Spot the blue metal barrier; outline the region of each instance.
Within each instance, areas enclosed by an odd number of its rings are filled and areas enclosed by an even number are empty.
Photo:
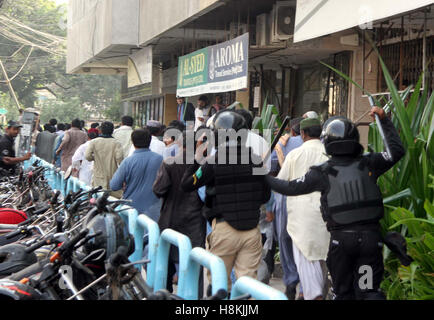
[[[71,177],[65,182],[63,172],[57,170],[55,166],[47,162],[46,161],[35,156],[32,156],[28,161],[24,162],[24,168],[28,168],[34,161],[38,160],[43,167],[47,168],[45,176],[49,184],[52,189],[60,190],[63,193],[65,193],[65,185],[66,187],[66,194],[70,191],[76,192],[80,187],[84,190],[88,190],[91,188],[75,177]]]
[[[185,289],[183,298],[190,300],[198,300],[198,287],[200,268],[201,265],[210,270],[211,274],[212,290],[212,294],[216,294],[219,289],[223,289],[227,291],[227,275],[224,263],[222,259],[199,247],[196,247],[191,250],[189,260],[188,269],[185,282],[189,284]]]
[[[136,235],[137,233],[143,252],[143,236],[139,236],[146,230],[148,233],[148,257],[147,257],[150,261],[147,266],[146,278],[148,283],[151,287],[154,287],[156,267],[157,254],[158,246],[160,235],[160,231],[157,223],[145,215],[141,213],[138,217],[137,222],[136,229],[134,229],[134,236],[136,240]]]
[[[261,300],[287,300],[286,295],[280,291],[273,288],[259,281],[247,276],[243,276],[238,279],[235,283],[232,289],[231,294],[231,300],[244,294],[250,294],[254,299]]]
[[[179,277],[177,294],[183,298],[189,300],[198,299],[198,287],[200,267],[202,265],[211,271],[212,285],[212,295],[220,289],[227,289],[227,278],[226,269],[222,259],[199,247],[192,249],[190,239],[186,236],[171,229],[166,229],[160,234],[158,224],[144,214],[138,214],[137,210],[122,205],[118,211],[127,224],[130,233],[134,235],[135,251],[130,257],[130,261],[137,261],[142,259],[143,253],[143,238],[146,231],[149,235],[147,259],[151,262],[147,265],[146,272],[147,284],[154,288],[154,292],[166,288],[167,281],[169,250],[171,244],[177,246],[179,251]],[[263,300],[287,300],[286,296],[281,292],[263,283],[249,277],[241,277],[235,283],[232,289],[231,300],[246,293],[250,294],[254,299]],[[45,174],[48,183],[52,189],[60,190],[64,195],[70,191],[76,192],[80,188],[86,191],[91,188],[75,177],[70,177],[66,182],[63,173],[55,168],[55,166],[33,155],[32,158],[24,163],[24,168],[28,168],[34,161],[39,160],[42,165],[48,169]],[[138,264],[136,267],[141,268]]]
[[[178,289],[177,294],[182,297],[185,297],[185,293],[187,285],[186,281],[187,277],[189,261],[189,255],[192,248],[190,240],[188,237],[178,232],[171,229],[165,229],[161,234],[158,245],[155,272],[154,292],[161,289],[166,289],[168,269],[168,264],[170,244],[177,246],[179,250],[179,259],[178,282]]]
[[[129,257],[131,261],[137,261],[142,259],[143,253],[143,239],[146,231],[148,235],[148,254],[146,258],[150,260],[146,267],[146,281],[150,287],[154,287],[155,275],[155,270],[157,253],[158,243],[160,236],[160,231],[157,223],[145,215],[137,213],[137,210],[133,209],[122,211],[119,212],[121,216],[127,218],[127,223],[130,233],[133,235],[135,244],[135,252]],[[136,268],[141,269],[142,265],[136,265]],[[126,208],[124,207],[120,209]]]

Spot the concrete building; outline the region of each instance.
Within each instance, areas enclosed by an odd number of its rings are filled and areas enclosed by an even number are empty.
[[[67,71],[71,73],[119,74],[124,76],[122,92],[125,113],[132,113],[142,125],[150,118],[167,123],[176,118],[176,97],[178,58],[199,49],[223,42],[249,32],[249,80],[247,89],[224,93],[224,102],[240,101],[252,111],[258,112],[266,95],[269,102],[278,106],[282,115],[298,116],[309,110],[314,110],[326,117],[332,115],[344,115],[361,123],[362,139],[366,143],[368,118],[365,114],[369,107],[368,99],[357,87],[338,76],[319,61],[324,62],[348,74],[370,93],[383,93],[387,91],[376,55],[367,39],[373,39],[400,89],[416,83],[421,71],[425,71],[424,85],[433,88],[434,65],[429,63],[434,57],[434,22],[433,1],[421,0],[371,0],[357,1],[335,0],[328,1],[314,0],[280,1],[265,0],[69,0]],[[196,97],[188,97],[189,101],[196,103]]]

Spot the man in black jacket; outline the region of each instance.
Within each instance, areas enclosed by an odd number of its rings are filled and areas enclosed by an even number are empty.
[[[161,232],[165,229],[170,228],[183,234],[188,236],[191,241],[192,247],[205,247],[206,225],[206,221],[201,213],[204,205],[199,195],[199,191],[184,192],[181,187],[181,182],[188,165],[184,162],[186,150],[186,134],[185,131],[181,138],[182,142],[179,153],[173,157],[166,158],[159,169],[153,185],[153,191],[156,196],[163,199],[160,215],[158,222]],[[176,271],[175,263],[179,263],[179,257],[178,250],[172,246],[170,250],[167,283],[167,288],[171,293],[173,290],[172,284],[174,275]],[[203,285],[203,273],[200,272],[199,297],[202,297]]]
[[[301,195],[317,191],[321,191],[321,209],[324,220],[331,235],[327,260],[327,265],[331,275],[333,284],[333,290],[336,299],[386,299],[380,289],[384,269],[382,253],[383,241],[380,229],[379,220],[383,217],[384,211],[381,192],[376,184],[377,178],[388,170],[404,156],[405,152],[398,134],[391,121],[387,118],[383,109],[374,106],[369,114],[374,118],[374,113],[378,114],[391,150],[391,157],[385,153],[370,153],[362,156],[363,148],[359,143],[359,132],[353,123],[342,117],[331,118],[324,124],[322,136],[326,151],[332,157],[326,163],[311,168],[305,176],[289,182],[267,176],[266,181],[274,191],[289,196]]]
[[[182,187],[184,191],[192,191],[206,185],[206,197],[205,202],[207,207],[211,208],[206,218],[212,224],[212,231],[207,238],[207,247],[210,252],[218,256],[224,261],[228,278],[228,290],[231,286],[230,275],[233,267],[237,279],[242,276],[248,276],[256,278],[258,268],[261,260],[262,250],[261,234],[258,224],[261,204],[266,203],[271,195],[270,189],[266,186],[263,175],[253,175],[253,167],[261,167],[262,159],[245,146],[245,138],[243,143],[232,137],[227,140],[219,139],[218,149],[215,155],[210,156],[203,165],[200,165],[203,149],[198,147],[196,154],[196,163],[190,166],[183,176]],[[247,131],[244,117],[233,111],[225,110],[218,113],[213,123],[215,133],[220,136],[232,132],[240,133],[242,128],[247,138]]]
[[[185,125],[187,121],[195,121],[195,108],[192,103],[188,102],[188,103],[185,102],[185,98],[183,97],[179,97],[178,95],[177,100],[177,121],[182,121]]]

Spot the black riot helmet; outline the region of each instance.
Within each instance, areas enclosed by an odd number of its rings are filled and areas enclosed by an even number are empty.
[[[360,136],[357,128],[353,122],[342,116],[337,116],[328,119],[324,124],[322,133],[320,139],[324,143],[327,154],[334,156],[358,156],[363,152],[363,148],[359,142]]]
[[[221,110],[216,114],[214,119],[212,123],[212,129],[214,130],[215,138],[215,144],[218,145],[223,142],[219,138],[225,138],[224,143],[232,140],[236,141],[235,138],[242,141],[241,137],[237,137],[233,134],[238,134],[240,129],[246,129],[245,132],[240,132],[247,134],[247,125],[246,121],[244,117],[238,113],[232,110]],[[246,135],[245,139],[248,137]]]
[[[86,222],[85,228],[89,228],[89,235],[100,233],[100,234],[86,243],[83,248],[85,253],[89,254],[94,251],[100,249],[105,249],[106,253],[105,258],[106,258],[115,253],[120,246],[124,246],[128,248],[128,255],[132,254],[134,250],[134,238],[129,234],[127,226],[119,215],[115,213],[102,213],[104,214],[99,214],[94,217],[88,222]]]
[[[238,113],[234,111],[230,110],[222,110],[216,114],[214,119],[213,122],[213,129],[216,130],[226,130],[233,129],[237,131],[244,128],[247,129],[246,121],[244,117]]]

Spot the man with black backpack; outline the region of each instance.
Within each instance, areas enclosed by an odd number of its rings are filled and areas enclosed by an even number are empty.
[[[327,265],[332,278],[333,290],[336,299],[346,300],[357,299],[386,299],[380,288],[384,270],[382,251],[384,240],[382,236],[379,221],[383,216],[384,212],[382,195],[376,183],[377,179],[388,170],[404,156],[405,152],[398,134],[391,121],[387,118],[383,109],[374,106],[369,114],[373,116],[378,114],[390,148],[391,155],[384,153],[370,153],[362,155],[363,149],[359,142],[359,133],[354,123],[343,117],[335,117],[328,120],[324,125],[321,137],[330,160],[320,165],[314,166],[303,176],[295,180],[289,181],[280,180],[268,175],[266,180],[270,187],[275,191],[288,196],[293,196],[311,193],[317,191],[321,191],[321,210],[323,218],[330,233],[330,240],[327,261]]]

